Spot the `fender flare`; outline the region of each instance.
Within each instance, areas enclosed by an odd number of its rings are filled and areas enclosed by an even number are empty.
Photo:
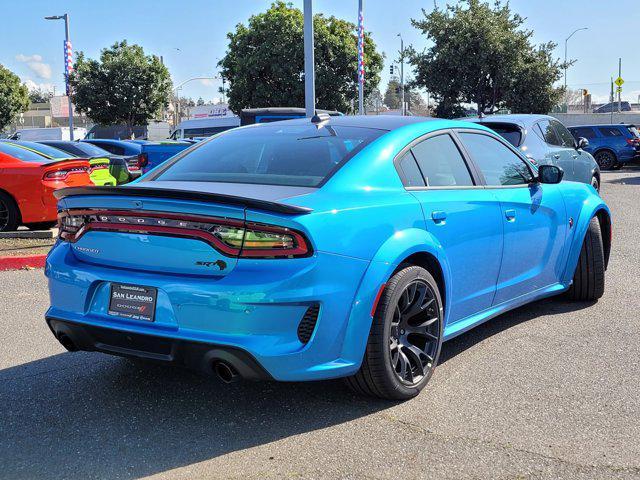
[[[341,358],[359,367],[363,357],[372,323],[372,307],[381,288],[389,279],[404,259],[416,253],[426,253],[435,257],[439,263],[442,271],[445,287],[446,298],[450,298],[449,293],[451,275],[449,265],[444,255],[442,246],[427,230],[418,228],[409,228],[395,233],[384,242],[373,257],[362,278],[353,302],[343,339]],[[446,303],[445,320],[447,316],[450,302]]]
[[[612,218],[610,210],[601,198],[594,196],[589,197],[584,203],[580,211],[579,217],[575,221],[564,272],[562,278],[562,284],[568,287],[572,281],[587,230],[590,222],[593,217],[605,213],[609,220],[609,234],[611,231]],[[607,232],[603,229],[602,230],[604,243],[610,240],[604,238],[604,236]],[[605,266],[608,259],[607,253],[605,253]]]

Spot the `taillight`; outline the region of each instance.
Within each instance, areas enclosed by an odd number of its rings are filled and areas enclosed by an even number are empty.
[[[247,223],[232,219],[170,214],[158,212],[98,211],[89,210],[61,212],[58,217],[59,235],[62,240],[75,242],[89,230],[171,236],[197,239],[205,242],[226,255],[253,258],[286,258],[305,257],[311,255],[312,251],[309,243],[301,232],[284,227],[257,223]]]
[[[629,145],[636,146],[640,145],[640,138],[627,138],[626,141]]]
[[[62,180],[66,178],[70,172],[67,170],[58,170],[56,171],[46,172],[43,178],[45,180]]]
[[[148,164],[148,154],[146,153],[141,153],[137,156],[138,160],[138,164],[139,168],[143,168],[147,166]]]

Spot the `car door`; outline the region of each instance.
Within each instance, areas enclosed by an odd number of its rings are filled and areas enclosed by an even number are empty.
[[[458,136],[481,175],[487,191],[492,193],[498,199],[501,210],[501,221],[504,231],[504,244],[503,255],[493,304],[498,305],[557,283],[563,271],[567,226],[565,206],[558,185],[542,184],[533,181],[534,175],[530,166],[512,147],[497,137],[482,132],[460,131]]]
[[[441,247],[441,253],[450,269],[450,286],[448,300],[449,313],[448,322],[452,323],[491,307],[494,296],[502,254],[503,231],[500,206],[493,194],[479,185],[477,177],[469,167],[453,134],[442,130],[419,139],[406,151],[397,164],[406,187],[420,202],[423,208],[426,230],[434,237]]]
[[[574,147],[567,148],[558,133],[551,120],[545,118],[537,122],[534,127],[542,137],[549,148],[546,155],[544,163],[558,166],[562,168],[564,172],[566,180],[573,180],[574,172],[573,166],[574,162],[573,154],[575,153]],[[573,137],[570,135],[573,142]]]

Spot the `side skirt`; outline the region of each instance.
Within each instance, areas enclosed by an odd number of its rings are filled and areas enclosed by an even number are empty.
[[[516,298],[491,307],[483,311],[447,325],[444,332],[444,341],[449,340],[493,318],[530,302],[559,294],[568,289],[570,285],[564,285],[560,283],[556,283],[542,288]]]

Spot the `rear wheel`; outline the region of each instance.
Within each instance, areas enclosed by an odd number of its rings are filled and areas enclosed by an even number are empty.
[[[437,284],[427,270],[416,266],[409,266],[396,273],[387,284],[375,313],[363,361],[360,369],[354,376],[346,378],[346,383],[353,391],[365,395],[394,400],[404,400],[416,396],[428,382],[432,375],[438,360],[441,348],[443,329],[443,313],[441,297]]]
[[[607,150],[603,150],[596,153],[594,157],[597,163],[601,169],[613,169],[617,163],[617,159],[613,152]]]
[[[12,231],[16,230],[19,224],[19,211],[13,199],[7,194],[3,192],[0,192],[0,231]]]
[[[571,286],[567,292],[567,297],[572,300],[583,301],[593,301],[599,299],[604,294],[605,278],[605,267],[604,250],[601,230],[598,218],[594,216],[591,220],[586,234],[583,243]]]

